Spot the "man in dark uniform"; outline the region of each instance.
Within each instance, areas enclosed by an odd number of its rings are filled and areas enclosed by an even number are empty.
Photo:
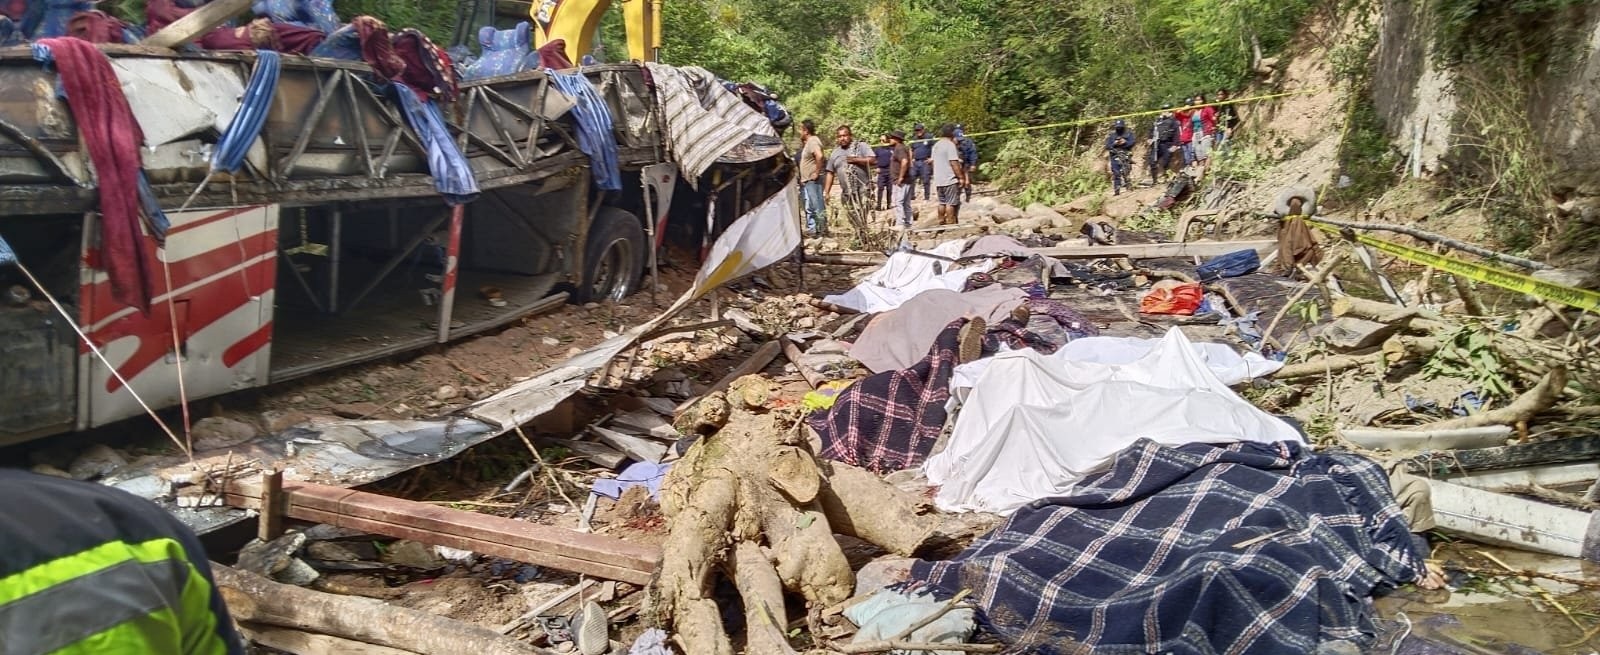
[[[909,143],[912,153],[912,166],[911,173],[913,189],[920,184],[925,202],[930,199],[932,172],[932,149],[936,138],[932,135],[927,133],[925,125],[921,123],[916,123],[913,129],[913,140]]]
[[[13,469],[0,470],[0,545],[0,652],[20,654],[86,655],[96,653],[155,653],[179,655],[237,655],[245,652],[213,579],[206,554],[194,534],[176,518],[150,502],[113,487],[46,476]]]
[[[882,210],[888,208],[892,197],[893,184],[890,171],[893,149],[891,145],[886,143],[873,147],[876,173],[876,210]],[[887,135],[883,135],[879,140],[887,142]]]

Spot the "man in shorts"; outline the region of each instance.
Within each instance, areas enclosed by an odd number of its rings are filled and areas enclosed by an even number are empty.
[[[938,213],[941,225],[956,223],[963,190],[968,184],[968,173],[963,163],[962,154],[955,139],[956,127],[950,123],[940,127],[940,138],[935,144],[932,151],[933,183],[937,190],[939,206]]]

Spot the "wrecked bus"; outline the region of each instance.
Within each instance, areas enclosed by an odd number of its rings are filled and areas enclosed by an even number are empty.
[[[461,84],[458,97],[438,107],[481,192],[473,202],[447,204],[429,171],[427,136],[410,127],[394,94],[371,82],[364,63],[282,55],[259,137],[249,144],[237,173],[216,172],[208,165],[261,62],[250,52],[182,53],[140,46],[102,45],[143,134],[140,152],[150,202],[160,204],[170,222],[163,248],[144,238],[156,261],[147,308],[119,300],[106,268],[113,253],[104,248],[99,177],[55,71],[37,62],[26,46],[0,49],[0,234],[39,283],[37,288],[12,266],[0,269],[0,445],[99,426],[182,402],[261,386],[481,333],[561,303],[617,300],[634,291],[668,231],[696,243],[765,196],[744,187],[771,183],[784,162],[778,147],[707,168],[699,191],[677,178],[641,65],[590,65],[581,71],[610,114],[621,189],[597,189],[573,99],[555,88],[554,76],[535,70]]]

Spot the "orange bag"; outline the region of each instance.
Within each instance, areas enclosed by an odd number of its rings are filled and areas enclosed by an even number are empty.
[[[1150,291],[1140,298],[1140,313],[1153,314],[1192,315],[1199,309],[1205,292],[1200,284],[1179,282],[1174,280],[1164,280],[1155,284]]]

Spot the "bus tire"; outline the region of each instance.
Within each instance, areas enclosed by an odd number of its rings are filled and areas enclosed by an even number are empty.
[[[603,207],[597,212],[595,220],[589,231],[585,251],[583,276],[574,296],[574,301],[580,303],[612,301],[619,301],[637,291],[647,259],[647,241],[639,219],[627,211],[613,207]]]

